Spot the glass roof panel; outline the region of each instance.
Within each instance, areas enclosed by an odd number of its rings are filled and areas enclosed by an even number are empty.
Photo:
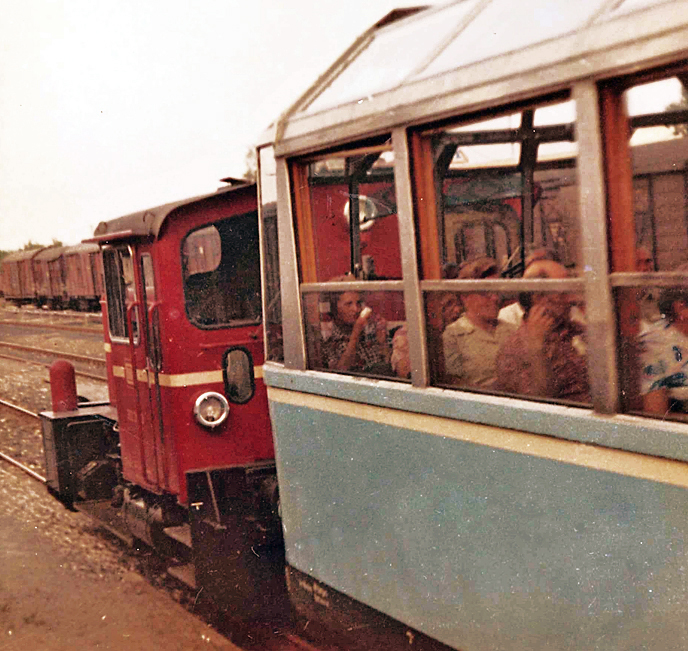
[[[637,10],[667,2],[669,0],[623,0],[619,5],[612,10],[601,17],[601,20],[606,20],[611,18],[615,18],[621,15]]]
[[[415,77],[424,78],[509,52],[517,50],[576,31],[586,24],[599,9],[605,0],[573,0],[569,2],[553,2],[549,0],[529,0],[525,2],[514,2],[510,0],[493,0],[478,15],[429,66]]]
[[[478,0],[464,0],[458,3],[425,12],[378,32],[370,43],[336,79],[304,111],[310,113],[368,97],[376,93],[395,87],[426,61],[445,39],[449,38],[460,23],[478,4]]]

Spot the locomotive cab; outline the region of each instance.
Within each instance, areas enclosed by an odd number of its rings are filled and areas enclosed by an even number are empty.
[[[125,479],[155,494],[174,495],[181,506],[189,503],[185,474],[195,469],[242,465],[272,459],[274,455],[263,388],[256,378],[260,379],[262,359],[258,238],[254,188],[242,185],[205,197],[128,216],[99,226],[94,239],[102,243],[110,346],[109,363],[112,367],[118,412],[123,475]]]
[[[277,496],[272,438],[262,373],[263,353],[261,322],[260,270],[255,186],[240,183],[207,195],[151,209],[99,224],[93,240],[101,246],[105,288],[104,323],[110,393],[117,420],[110,424],[118,442],[69,469],[75,480],[68,484],[69,497],[82,509],[109,490],[109,520],[118,520],[132,536],[183,560],[190,555],[193,565],[179,564],[177,576],[192,585],[201,583],[220,604],[246,603],[246,593],[224,595],[224,580],[207,585],[210,578],[221,579],[224,572],[248,574],[250,598],[270,573],[271,560],[281,554],[281,528],[277,514]],[[96,473],[105,480],[98,482],[98,494],[91,494],[81,478]],[[257,564],[240,552],[260,546],[268,550]],[[228,567],[221,558],[231,550],[237,560]],[[62,467],[72,459],[57,459],[55,466]]]

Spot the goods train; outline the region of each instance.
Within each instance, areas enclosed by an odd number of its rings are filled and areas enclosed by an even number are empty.
[[[103,288],[102,268],[98,244],[92,243],[82,243],[74,246],[52,246],[36,249],[11,253],[3,258],[0,276],[0,286],[6,302],[19,306],[31,304],[40,307],[46,307],[51,310],[70,309],[82,311],[99,311]]]
[[[442,5],[394,11],[365,32],[267,132],[258,144],[258,189],[238,183],[216,193],[101,223],[92,239],[101,246],[105,283],[103,311],[111,400],[42,414],[50,489],[61,498],[112,522],[124,522],[133,536],[188,559],[174,570],[202,588],[230,612],[267,607],[266,596],[286,591],[306,632],[323,625],[347,649],[684,649],[688,643],[687,561],[688,459],[682,344],[669,339],[687,318],[688,278],[681,269],[688,258],[688,103],[688,1],[630,0],[545,1],[455,0]],[[448,372],[440,309],[447,294],[460,297],[465,307],[490,297],[522,307],[521,326],[513,326],[511,369],[497,353],[489,382],[479,384]],[[368,364],[343,320],[345,294],[356,309],[354,320],[373,318],[380,362]],[[560,274],[528,276],[528,256],[543,249]],[[674,358],[646,364],[647,342],[660,331]],[[488,257],[499,272],[487,278],[461,275]],[[575,395],[565,391],[570,368],[584,369],[575,379],[586,387]],[[685,289],[686,297],[661,310],[669,291]],[[402,373],[388,353],[406,354],[409,373]],[[540,345],[526,347],[540,314]],[[647,388],[643,377],[661,370],[662,382]],[[649,252],[650,267],[637,267],[640,250]],[[331,353],[343,332],[344,353]],[[551,303],[567,308],[552,317]]]

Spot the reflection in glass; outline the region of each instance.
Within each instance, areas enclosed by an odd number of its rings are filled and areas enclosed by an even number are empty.
[[[245,403],[252,397],[254,389],[254,383],[252,362],[249,353],[243,349],[237,348],[230,351],[227,355],[225,361],[225,375],[227,398],[231,401],[237,403]]]
[[[259,322],[261,314],[260,283],[260,272],[257,217],[254,212],[220,221],[192,232],[187,236],[182,245],[182,263],[187,314],[191,322],[198,326],[213,327],[228,325],[245,325]]]
[[[313,246],[308,255],[314,256],[312,266],[303,259],[304,279],[310,282],[326,282],[345,273],[352,273],[362,279],[395,279],[401,277],[401,266],[394,180],[394,158],[389,143],[317,160],[306,166],[310,220],[301,220],[304,225],[310,223],[311,232],[299,234],[307,241],[312,238]]]
[[[577,145],[574,131],[575,105],[571,100],[529,108],[517,113],[434,131],[428,134],[434,167],[435,186],[438,191],[435,212],[442,245],[441,266],[459,265],[482,256],[493,257],[507,277],[522,274],[525,260],[533,250],[544,248],[554,250],[557,259],[570,268],[580,265],[579,249],[578,200],[576,170]]]
[[[405,317],[402,292],[364,292],[354,290],[307,294],[303,296],[309,368],[390,377],[408,377],[408,343],[402,341],[405,330]]]
[[[688,212],[686,208],[686,190],[688,179],[684,170],[684,163],[688,158],[688,126],[676,111],[688,111],[688,104],[681,99],[680,84],[676,77],[635,87],[625,92],[630,114],[642,112],[646,126],[634,130],[630,141],[633,173],[636,244],[642,254],[650,257],[651,267],[645,271],[672,271],[688,260]]]

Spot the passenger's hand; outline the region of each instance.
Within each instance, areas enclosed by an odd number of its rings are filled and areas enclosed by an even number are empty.
[[[551,331],[557,321],[549,314],[545,305],[541,304],[532,308],[529,313],[526,325],[528,334],[529,346],[532,353],[539,353],[543,351],[546,335]]]
[[[388,333],[386,321],[384,319],[380,319],[375,322],[377,342],[381,345],[388,345]]]
[[[357,338],[361,335],[371,317],[372,313],[371,308],[366,306],[362,310],[355,322],[353,328],[352,334]]]

